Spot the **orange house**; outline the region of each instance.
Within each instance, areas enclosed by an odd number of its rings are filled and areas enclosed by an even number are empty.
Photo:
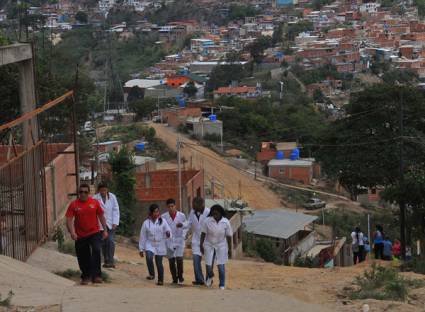
[[[189,81],[190,80],[188,77],[182,76],[175,76],[167,78],[166,82],[167,86],[174,88],[177,88],[183,85]]]

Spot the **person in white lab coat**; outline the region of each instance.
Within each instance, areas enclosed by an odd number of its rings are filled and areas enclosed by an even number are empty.
[[[205,202],[203,198],[199,197],[195,197],[193,200],[192,205],[193,208],[190,213],[188,219],[188,230],[190,230],[192,234],[192,244],[191,242],[192,250],[193,262],[195,281],[192,282],[193,285],[204,285],[205,281],[204,276],[202,270],[202,255],[200,246],[201,234],[201,226],[205,219],[209,216],[210,212],[210,208],[205,208]]]
[[[213,280],[213,259],[216,257],[219,274],[219,289],[225,289],[225,264],[227,263],[229,255],[231,251],[231,240],[233,232],[229,221],[225,216],[225,212],[223,207],[219,205],[215,205],[211,207],[209,217],[202,223],[201,230],[201,251],[205,256],[205,260],[207,268],[207,275],[206,286],[211,287]]]
[[[115,268],[114,260],[115,246],[115,231],[119,224],[120,216],[119,204],[116,197],[113,193],[109,192],[108,187],[106,183],[100,183],[98,186],[98,193],[93,196],[93,198],[97,199],[101,205],[104,211],[104,215],[106,219],[107,229],[102,229],[108,232],[108,238],[103,241],[102,248],[104,259],[104,263],[103,267],[108,268]]]
[[[166,201],[168,211],[161,216],[171,229],[172,237],[171,239],[167,240],[167,256],[169,261],[169,265],[172,278],[174,284],[183,284],[184,280],[183,275],[183,256],[185,244],[186,229],[187,227],[186,216],[181,212],[176,210],[176,204],[174,199],[171,198]]]
[[[155,280],[154,258],[157,269],[158,277],[157,285],[162,286],[164,281],[164,270],[162,262],[163,256],[165,256],[167,252],[166,242],[171,236],[171,230],[167,223],[161,218],[158,205],[152,204],[149,208],[149,216],[143,223],[140,234],[139,245],[139,251],[142,258],[146,252],[146,261],[149,274],[147,278],[149,280]]]

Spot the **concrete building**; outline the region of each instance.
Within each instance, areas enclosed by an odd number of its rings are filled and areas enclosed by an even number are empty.
[[[296,258],[305,254],[315,245],[315,232],[311,229],[313,221],[318,217],[303,214],[281,209],[274,210],[267,210],[255,211],[254,214],[245,216],[243,220],[244,231],[247,238],[247,243],[253,247],[260,240],[271,242],[276,249],[280,261],[285,264],[293,264]]]
[[[213,135],[221,138],[223,134],[223,122],[219,120],[215,120],[213,121],[208,118],[198,117],[194,118],[187,118],[185,123],[187,128],[198,138],[203,138],[208,135]]]
[[[256,98],[261,96],[262,92],[260,87],[259,87],[240,86],[242,87],[221,87],[214,91],[214,98],[219,98],[223,96],[234,96],[242,98]]]
[[[202,113],[201,108],[197,107],[174,107],[166,109],[165,109],[161,111],[162,119],[164,123],[168,123],[168,125],[178,128],[177,127],[182,124],[185,124],[187,119],[190,118],[198,118],[202,116]]]
[[[94,144],[93,145],[94,148],[98,150],[97,151],[98,153],[102,153],[119,152],[121,148],[122,144],[122,142],[120,141],[104,141],[106,142],[101,142]]]

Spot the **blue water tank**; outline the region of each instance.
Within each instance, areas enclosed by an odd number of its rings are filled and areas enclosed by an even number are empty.
[[[290,156],[290,160],[296,160],[300,159],[300,153],[298,148],[295,148],[292,152]]]
[[[209,120],[212,121],[216,121],[217,120],[217,116],[213,114],[212,114],[209,116]]]
[[[183,98],[178,98],[178,101],[177,99],[179,107],[185,107],[185,99]]]
[[[276,159],[281,160],[285,159],[284,158],[284,152],[282,151],[277,151],[276,155]]]
[[[144,151],[145,149],[145,144],[146,143],[142,142],[140,143],[139,143],[135,145],[135,149],[138,151]]]

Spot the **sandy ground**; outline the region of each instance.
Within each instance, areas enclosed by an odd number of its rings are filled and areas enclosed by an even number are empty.
[[[220,183],[224,186],[224,196],[232,198],[238,198],[241,194],[241,198],[247,202],[252,207],[258,209],[263,209],[278,208],[282,206],[279,196],[266,187],[260,182],[254,180],[249,176],[232,167],[226,160],[216,153],[207,148],[202,146],[197,142],[181,136],[182,142],[196,145],[197,146],[187,145],[182,149],[182,155],[187,161],[187,167],[192,162],[192,166],[198,169],[203,168],[205,172],[205,180],[209,183],[214,180]],[[176,143],[179,134],[172,128],[161,124],[150,123],[149,125],[155,128],[158,137],[166,143],[171,149],[176,150]]]
[[[62,311],[70,312],[91,311],[140,311],[141,307],[152,306],[156,312],[172,310],[176,312],[229,311],[257,312],[261,311],[316,312],[325,312],[336,311],[349,312],[360,311],[363,304],[368,303],[371,312],[393,311],[402,312],[425,312],[425,287],[411,291],[408,302],[378,301],[374,300],[352,301],[343,295],[343,290],[352,286],[353,279],[369,267],[371,263],[364,263],[354,267],[327,269],[313,269],[279,266],[250,259],[232,260],[226,265],[226,291],[217,290],[217,279],[212,290],[205,287],[194,287],[190,284],[193,279],[192,264],[190,259],[185,260],[185,286],[172,286],[166,258],[164,259],[165,271],[165,284],[162,288],[145,279],[147,271],[144,259],[140,258],[135,246],[118,244],[116,255],[118,260],[117,269],[105,269],[111,279],[110,283],[93,286],[80,286],[75,283],[52,275],[46,271],[54,272],[69,269],[77,269],[77,263],[74,256],[57,253],[52,242],[34,252],[27,264],[5,258],[0,263],[0,294],[12,289],[15,293],[11,303],[21,307],[11,311],[57,312],[59,304]],[[410,278],[425,279],[424,275],[404,274]],[[30,305],[37,302],[36,308],[22,308]]]

